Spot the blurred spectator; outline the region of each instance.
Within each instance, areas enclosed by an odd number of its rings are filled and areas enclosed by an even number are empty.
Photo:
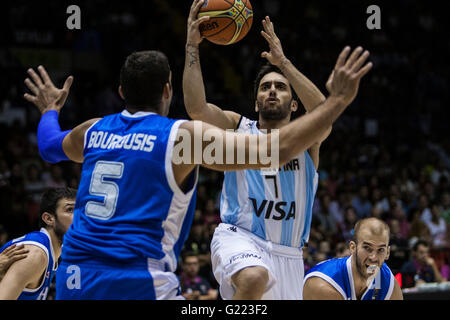
[[[60,165],[52,165],[50,168],[50,176],[48,180],[45,183],[46,188],[63,188],[67,186],[67,182],[63,179],[62,173],[62,169]]]
[[[395,275],[401,268],[408,258],[408,241],[407,237],[402,234],[399,220],[394,218],[389,221],[390,231],[391,235],[390,236],[390,254],[388,262],[389,266]]]
[[[335,258],[339,258],[346,257],[350,256],[351,254],[348,244],[344,242],[340,242],[336,244],[335,254]]]
[[[446,230],[446,224],[444,220],[441,216],[441,209],[437,203],[432,203],[431,208],[431,219],[428,221],[426,223],[430,231],[431,241],[431,246],[434,248],[438,248],[447,246],[446,237],[447,228]]]
[[[433,258],[429,254],[429,245],[427,241],[422,240],[418,240],[414,245],[411,252],[411,259],[402,266],[401,270],[403,287],[405,288],[414,287],[424,283],[439,282],[444,282],[445,280],[440,273]]]
[[[360,188],[359,193],[358,195],[353,198],[352,202],[352,206],[354,207],[359,219],[362,219],[370,216],[371,215],[372,205],[370,201],[369,200],[369,192],[368,187],[365,185]]]
[[[320,207],[319,211],[315,214],[315,218],[318,219],[319,226],[320,232],[330,235],[334,235],[337,231],[337,224],[333,216],[330,211],[331,197],[327,194],[325,194],[320,197]]]
[[[419,239],[422,239],[429,242],[431,240],[431,236],[430,231],[427,225],[421,218],[421,213],[420,209],[414,209],[411,214],[412,219],[411,217],[410,229],[408,237],[410,241],[415,241]]]
[[[208,225],[214,223],[216,224],[220,222],[220,214],[218,208],[215,207],[215,203],[214,199],[208,199],[204,208],[204,210],[202,214],[203,221],[205,225]]]
[[[344,218],[343,229],[341,230],[341,234],[345,242],[352,240],[353,236],[353,228],[358,219],[358,217],[354,208],[350,206],[345,209]]]
[[[199,275],[199,260],[197,254],[190,252],[186,252],[182,254],[182,272],[179,278],[180,280],[181,291],[183,296],[188,300],[217,300],[218,294],[217,290],[213,289],[210,283],[204,278]]]
[[[447,192],[442,194],[441,207],[441,217],[444,219],[448,226],[450,223],[450,193]]]
[[[421,213],[421,217],[422,221],[427,222],[429,222],[431,219],[431,215],[432,217],[431,211],[429,207],[429,201],[428,197],[424,194],[419,195],[419,199],[418,206]]]
[[[189,236],[184,245],[183,251],[189,251],[194,252],[197,256],[199,260],[200,267],[202,270],[201,274],[204,275],[209,273],[207,270],[205,273],[204,269],[208,270],[211,262],[210,257],[210,244],[209,233],[206,225],[201,221],[197,220],[193,222]]]

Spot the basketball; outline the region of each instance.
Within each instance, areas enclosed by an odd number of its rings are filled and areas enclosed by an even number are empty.
[[[237,42],[244,38],[252,26],[253,18],[253,11],[249,0],[206,0],[199,12],[198,17],[210,16],[209,20],[201,24],[199,28],[202,35],[208,40],[216,44],[223,45],[229,45]]]

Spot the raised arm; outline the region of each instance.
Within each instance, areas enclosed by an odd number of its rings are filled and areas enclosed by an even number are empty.
[[[281,43],[274,30],[274,26],[269,17],[267,15],[262,22],[264,31],[261,31],[261,35],[265,38],[269,46],[269,52],[265,51],[261,54],[262,57],[267,59],[271,64],[277,66],[283,73],[288,80],[304,107],[307,113],[313,111],[318,106],[325,101],[326,97],[322,93],[306,76],[297,69],[285,55]],[[319,137],[318,141],[308,149],[317,170],[319,162],[319,151],[321,143],[328,137],[331,132],[331,125],[323,136]]]
[[[351,49],[347,46],[340,54],[334,69],[334,75],[330,83],[330,96],[320,105],[311,112],[291,122],[280,129],[278,139],[272,140],[273,134],[263,135],[245,135],[223,130],[208,124],[194,121],[186,122],[181,125],[177,138],[178,142],[183,144],[175,146],[172,158],[177,182],[183,181],[192,170],[195,165],[202,165],[209,168],[222,171],[230,170],[253,169],[263,168],[275,165],[264,163],[258,156],[252,164],[250,160],[252,155],[278,155],[277,164],[282,165],[308,148],[317,141],[318,137],[322,136],[353,100],[356,96],[361,78],[371,69],[373,64],[369,63],[363,66],[368,56],[355,54],[355,52],[347,59]],[[239,153],[244,154],[243,161],[239,162],[237,157]],[[244,139],[244,143],[237,142]]]
[[[41,156],[46,162],[55,163],[65,160],[71,160],[79,163],[83,162],[84,135],[88,128],[99,119],[92,119],[83,123],[72,130],[62,132],[58,122],[59,114],[68,96],[70,88],[73,82],[73,76],[67,78],[62,89],[56,88],[43,66],[38,66],[39,75],[32,69],[27,70],[30,77],[25,80],[25,83],[30,90],[32,94],[26,93],[23,98],[36,105],[42,115],[38,128],[38,145]]]
[[[201,70],[199,50],[199,45],[203,39],[199,30],[199,25],[203,22],[209,20],[208,16],[197,18],[200,7],[204,4],[204,0],[194,0],[189,15],[187,29],[186,55],[185,66],[183,76],[183,84],[184,102],[188,113],[191,118],[195,120],[200,120],[214,125],[223,129],[236,129],[240,119],[240,115],[231,111],[224,111],[220,108],[212,104],[207,103],[203,78]]]

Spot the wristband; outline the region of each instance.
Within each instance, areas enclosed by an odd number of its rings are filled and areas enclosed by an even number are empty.
[[[66,155],[63,150],[62,143],[65,137],[71,130],[66,131],[62,132],[60,126],[58,122],[58,112],[54,110],[51,110],[42,115],[38,128],[37,137],[38,145],[41,156],[45,161],[53,164],[62,161],[66,160],[70,160]]]

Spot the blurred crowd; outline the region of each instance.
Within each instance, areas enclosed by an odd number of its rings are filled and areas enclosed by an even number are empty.
[[[449,23],[444,9],[429,8],[425,2],[401,0],[380,5],[382,14],[382,30],[367,30],[366,25],[368,3],[363,1],[333,2],[254,0],[252,4],[255,12],[252,30],[240,43],[230,46],[217,46],[205,41],[201,46],[201,60],[208,100],[222,107],[256,119],[252,98],[253,80],[261,63],[260,54],[267,46],[260,34],[260,22],[265,15],[270,15],[287,57],[326,94],[325,84],[340,50],[346,45],[361,45],[370,50],[374,68],[361,85],[360,92],[354,103],[334,125],[332,135],[322,144],[319,173],[320,181],[314,205],[310,240],[304,252],[306,270],[324,259],[348,254],[348,244],[355,221],[363,217],[376,216],[386,221],[391,226],[391,253],[388,264],[396,275],[413,256],[412,249],[418,240],[426,240],[429,245],[429,253],[444,278],[449,279],[450,221],[450,138],[447,131],[448,121],[442,115],[449,104],[449,66],[446,60],[450,53],[450,46],[444,33]],[[134,50],[159,49],[168,54],[173,74],[174,97],[169,117],[188,118],[184,109],[181,82],[184,63],[185,25],[191,1],[157,0],[124,2],[114,1],[72,1],[80,6],[82,14],[81,30],[70,31],[66,27],[66,1],[19,1],[4,5],[4,18],[0,22],[0,162],[0,244],[37,228],[39,197],[46,188],[58,186],[78,187],[81,165],[67,162],[51,166],[40,159],[36,136],[39,113],[22,98],[27,68],[43,64],[59,86],[67,75],[72,74],[75,78],[68,101],[60,116],[61,128],[66,130],[87,119],[122,111],[123,105],[117,93],[119,69],[125,57]],[[198,260],[198,275],[207,280],[213,290],[217,288],[210,266],[209,245],[215,227],[220,221],[218,208],[223,174],[202,169],[198,189],[197,209],[191,232],[184,251],[195,255]],[[180,260],[179,277],[187,276]],[[189,275],[191,285],[203,282]],[[205,296],[214,297],[214,293],[206,289]]]

